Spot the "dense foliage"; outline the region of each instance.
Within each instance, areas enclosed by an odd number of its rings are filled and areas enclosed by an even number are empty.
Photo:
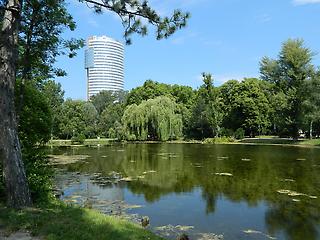
[[[263,88],[263,81],[256,79],[245,79],[241,82],[231,80],[227,82],[220,87],[220,93],[222,97],[222,107],[224,114],[223,124],[224,128],[234,131],[242,128],[247,136],[251,136],[260,135],[268,132],[268,128],[270,127],[270,109],[271,107],[266,94]]]
[[[26,1],[8,0],[0,2],[0,69],[0,86],[2,101],[0,109],[1,113],[0,130],[4,135],[0,142],[1,166],[3,173],[0,180],[4,182],[8,205],[17,208],[30,206],[32,203],[21,152],[18,129],[18,124],[21,120],[25,106],[26,88],[27,82],[35,82],[38,89],[51,77],[65,75],[63,70],[55,68],[54,64],[58,55],[67,54],[72,57],[76,54],[76,50],[83,46],[83,40],[79,39],[66,40],[61,36],[65,29],[75,30],[75,25],[72,16],[67,12],[65,0],[45,0],[41,1],[33,0]],[[129,35],[136,33],[143,36],[147,34],[147,25],[153,25],[156,29],[156,39],[166,38],[185,26],[190,13],[184,13],[176,9],[171,16],[160,16],[146,1],[126,0],[105,0],[101,1],[89,0],[78,0],[97,13],[101,13],[105,10],[113,12],[119,16],[124,28],[124,36],[128,45],[131,41]],[[92,106],[85,104],[85,113],[92,113]],[[49,128],[51,133],[56,133],[57,123]],[[20,80],[19,95],[16,86],[17,76]],[[19,130],[21,134],[29,131],[22,126]],[[40,138],[31,149],[35,149],[37,145],[43,142]],[[50,120],[57,122],[57,118],[51,117]],[[89,136],[93,130],[90,128],[90,133],[86,132]],[[39,104],[40,111],[44,110]],[[34,125],[31,121],[28,125]]]
[[[43,149],[43,145],[50,139],[53,125],[54,118],[53,111],[55,110],[53,100],[50,94],[45,90],[48,84],[58,87],[59,86],[52,81],[47,82],[41,87],[34,82],[26,82],[24,93],[24,104],[19,115],[19,134],[22,147],[22,154],[26,170],[28,182],[32,198],[36,201],[46,201],[52,197],[51,192],[52,186],[51,179],[53,171],[48,164],[48,159]],[[21,80],[17,82],[18,87],[16,89],[20,89]],[[20,97],[20,92],[17,90],[15,96]]]
[[[313,54],[312,54],[311,50],[305,47],[302,40],[297,39],[295,40],[290,39],[284,43],[279,54],[279,59],[275,60],[264,57],[261,62],[261,67],[260,67],[262,78],[272,84],[274,97],[278,100],[280,100],[280,106],[277,110],[278,116],[281,115],[281,117],[277,117],[274,123],[279,134],[296,138],[299,136],[299,131],[302,127],[303,117],[303,103],[310,96],[306,90],[306,86],[314,77],[315,70],[313,65],[311,63]]]
[[[278,60],[274,60],[264,57],[261,62],[261,79],[255,78],[245,78],[241,81],[235,80],[230,80],[218,87],[214,86],[214,81],[211,74],[203,73],[203,83],[197,91],[188,86],[171,85],[148,80],[141,86],[133,89],[129,92],[111,92],[103,91],[92,98],[90,103],[68,100],[63,104],[63,108],[59,112],[60,134],[55,137],[70,138],[79,134],[83,134],[87,137],[104,137],[128,140],[157,140],[164,141],[183,137],[189,139],[200,139],[220,137],[230,137],[239,139],[269,134],[296,138],[303,134],[310,137],[319,136],[320,110],[320,74],[311,63],[312,57],[311,50],[305,47],[302,40],[289,40],[283,44]],[[85,106],[91,105],[91,114],[86,113]],[[79,108],[66,108],[67,105],[78,105]]]
[[[157,97],[157,98],[144,101],[140,105],[133,104],[127,107],[122,118],[125,133],[124,135],[126,139],[131,140],[158,140],[165,141],[171,139],[176,139],[181,136],[182,130],[182,121],[181,117],[177,112],[177,106],[174,101],[167,97]]]

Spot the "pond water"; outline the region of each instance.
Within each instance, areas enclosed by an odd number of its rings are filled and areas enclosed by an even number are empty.
[[[137,220],[147,215],[150,219],[149,229],[174,240],[184,230],[193,239],[218,239],[220,234],[225,239],[320,239],[320,148],[304,148],[285,146],[218,145],[192,144],[121,144],[103,147],[53,148],[49,150],[52,155],[88,155],[85,160],[62,167],[56,178],[57,185],[65,192],[62,197],[65,201],[92,207],[110,214],[126,214]]]

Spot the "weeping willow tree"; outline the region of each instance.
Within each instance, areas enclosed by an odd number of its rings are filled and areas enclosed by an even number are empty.
[[[157,140],[166,141],[170,139],[176,139],[182,135],[182,120],[181,115],[177,113],[177,107],[176,103],[169,98],[161,96],[151,100],[144,101],[139,105],[134,104],[127,107],[122,118],[123,123],[127,140]]]

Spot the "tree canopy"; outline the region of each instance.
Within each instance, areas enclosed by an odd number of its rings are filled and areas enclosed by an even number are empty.
[[[38,1],[34,0],[8,0],[0,2],[0,25],[1,29],[0,40],[0,131],[3,136],[0,140],[0,152],[3,163],[3,179],[5,183],[8,205],[15,207],[24,207],[31,204],[31,199],[21,154],[17,126],[18,122],[15,107],[15,89],[16,75],[21,78],[20,98],[18,96],[18,114],[21,113],[24,103],[25,80],[45,80],[55,75],[62,75],[66,73],[54,67],[56,57],[66,52],[60,48],[69,49],[69,57],[75,56],[75,50],[83,45],[83,41],[74,39],[66,41],[61,35],[65,28],[74,29],[75,25],[71,16],[66,9],[64,0],[53,1],[49,0]],[[166,38],[173,34],[176,30],[186,26],[186,21],[190,15],[177,10],[169,17],[162,17],[151,8],[147,1],[127,0],[104,0],[100,1],[88,0],[78,0],[94,8],[97,13],[107,10],[116,13],[120,18],[124,27],[124,36],[127,43],[131,43],[130,34],[135,33],[146,36],[148,24],[156,26],[156,39]],[[142,19],[147,20],[146,25]],[[89,113],[91,107],[87,106]]]
[[[163,96],[164,97],[158,97],[144,101],[140,105],[133,104],[127,107],[123,115],[122,120],[127,138],[130,140],[158,140],[165,141],[171,139],[176,139],[181,136],[182,132],[182,121],[181,117],[177,112],[177,106],[174,101],[167,97]]]

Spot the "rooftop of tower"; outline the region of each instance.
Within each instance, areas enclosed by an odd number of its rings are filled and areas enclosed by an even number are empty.
[[[94,35],[89,37],[88,36],[88,41],[91,40],[104,40],[111,41],[115,41],[122,44],[121,42],[117,40],[112,38],[105,35],[99,36]]]

